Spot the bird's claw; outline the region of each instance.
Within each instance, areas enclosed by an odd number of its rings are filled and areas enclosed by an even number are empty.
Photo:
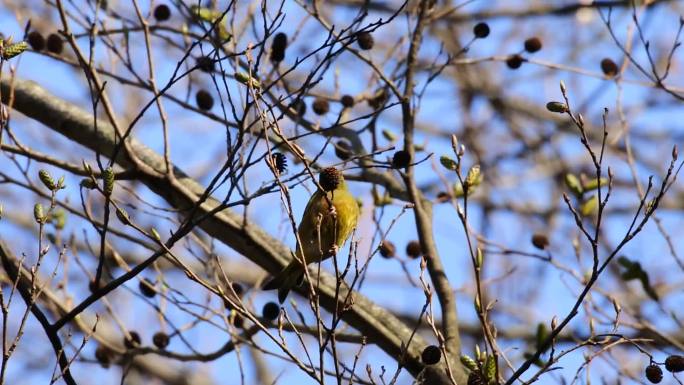
[[[333,245],[329,251],[329,252],[331,256],[336,255],[337,255],[338,251],[339,251],[339,247],[337,245]]]

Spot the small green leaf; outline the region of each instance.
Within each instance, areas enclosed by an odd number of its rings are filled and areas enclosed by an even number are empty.
[[[116,211],[116,215],[120,222],[124,225],[129,225],[131,224],[129,215],[128,214],[125,210],[121,208],[117,208]]]
[[[161,238],[159,233],[158,232],[155,228],[151,228],[151,233],[154,239],[155,239],[160,242],[161,242]]]
[[[458,169],[458,164],[456,161],[445,155],[444,155],[440,157],[440,162],[442,166],[448,170],[455,171]]]
[[[261,84],[257,80],[242,72],[236,72],[234,75],[235,79],[241,83],[242,83],[249,86],[250,85],[255,88],[259,88]]]
[[[40,224],[45,222],[45,216],[43,207],[40,203],[36,203],[34,206],[34,211],[33,209],[34,217],[35,221]]]
[[[569,110],[568,109],[567,105],[561,102],[554,101],[547,103],[546,107],[550,112],[561,113],[565,113]]]
[[[565,178],[565,183],[568,189],[577,197],[581,197],[583,193],[583,189],[579,180],[574,174],[570,173],[566,173]]]
[[[43,169],[39,170],[39,178],[44,185],[51,191],[56,189],[56,185],[53,178],[51,176],[47,170]]]
[[[589,180],[585,183],[584,183],[582,187],[583,187],[584,191],[589,191],[597,189],[600,185],[602,187],[608,184],[608,180],[607,178],[603,178],[597,179],[598,178],[594,178],[590,180]]]
[[[541,350],[543,344],[549,334],[548,330],[545,324],[545,323],[540,322],[537,326],[536,337],[535,335],[536,343],[536,348],[537,350]]]
[[[622,256],[618,258],[618,264],[622,266],[625,270],[621,272],[621,278],[625,281],[635,280],[635,279],[640,281],[643,289],[649,297],[658,302],[659,297],[656,291],[650,284],[650,279],[647,272],[642,267],[638,261],[632,261],[625,257]]]
[[[586,217],[595,213],[598,207],[598,199],[597,195],[593,195],[587,200],[582,203],[580,207],[580,214],[585,217]]]

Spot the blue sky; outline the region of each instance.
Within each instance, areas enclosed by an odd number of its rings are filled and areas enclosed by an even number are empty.
[[[492,34],[488,39],[476,41],[465,57],[473,58],[520,52],[524,38],[539,34],[548,45],[530,57],[600,74],[599,61],[608,56],[619,62],[622,58],[596,15],[584,30],[571,18],[542,17],[523,22],[497,19],[490,23]],[[485,278],[495,278],[515,268],[514,278],[491,284],[490,295],[507,312],[532,292],[535,305],[516,317],[500,315],[495,317],[498,329],[534,326],[538,321],[548,323],[553,315],[564,316],[570,308],[580,287],[564,274],[535,260],[509,256],[489,255]],[[590,122],[599,122],[604,106],[611,110],[609,118],[611,133],[620,128],[615,108],[618,91],[615,83],[604,79],[527,63],[518,71],[507,70],[503,62],[478,63],[477,71],[507,85],[503,97],[523,97],[543,109],[547,101],[562,99],[557,85],[562,80],[567,84],[572,100]],[[663,92],[628,82],[621,93],[634,134],[661,132],[675,139],[655,142],[640,140],[634,150],[656,164],[660,169],[639,168],[640,179],[643,184],[649,174],[665,172],[671,145],[681,137],[681,111],[675,103],[656,109],[635,109],[646,100],[667,100]],[[173,162],[189,172],[215,171],[225,156],[225,127],[167,102]],[[473,308],[472,269],[466,249],[463,229],[452,205],[435,205],[435,238],[449,278],[457,292],[459,315],[467,323],[477,322]],[[423,300],[423,292],[409,285],[398,260],[373,259],[363,293],[400,314],[416,315]],[[530,202],[543,206],[560,204],[550,196],[552,179],[528,176],[533,165],[527,158],[498,165],[500,175],[488,187],[494,202]],[[20,57],[19,76],[37,81],[56,95],[91,108],[83,75],[41,54],[27,53]],[[461,104],[452,81],[434,81],[421,104],[418,123],[448,133],[462,133]],[[656,282],[677,283],[667,245],[652,224],[621,253],[641,262]],[[487,237],[512,248],[532,252],[529,238],[533,232],[546,229],[549,224],[503,212],[492,217]],[[71,149],[72,144],[56,135],[49,135],[50,141],[43,140],[45,128],[34,122],[16,119],[16,130],[27,144],[46,153],[55,152],[77,164],[83,158],[95,165],[93,154]],[[146,342],[159,327],[155,310],[133,295],[137,294],[137,280],[114,293],[111,301],[135,305],[121,308],[118,315],[125,325],[149,325],[141,333]],[[369,75],[355,70],[363,64],[345,52],[327,74],[325,80],[313,91],[324,93],[335,88],[334,71],[340,72],[339,93],[357,94],[368,90]],[[294,248],[295,242],[275,194],[254,201],[249,208],[252,220]],[[579,269],[569,239],[578,232],[571,217],[565,214],[553,226],[551,249],[556,259],[582,272],[591,266],[585,253]],[[46,342],[37,324],[32,322],[7,375],[14,383],[31,384],[45,383],[50,371],[40,370],[25,376],[21,362],[27,362],[32,344]],[[438,167],[438,156],[451,153],[449,142],[434,135],[418,134],[417,143],[427,142],[427,150],[420,155],[435,155],[415,169],[419,185],[428,185],[439,180],[432,167]],[[510,152],[496,140],[506,140],[507,128],[494,115],[487,100],[475,101],[471,115],[480,120],[472,123],[488,131],[492,153]],[[379,242],[372,235],[370,186],[351,182],[351,188],[365,203],[358,237],[362,259]],[[657,7],[644,22],[645,32],[664,44],[674,39],[679,16]],[[158,113],[153,106],[134,129],[134,136],[157,151],[163,151]],[[235,354],[230,354],[208,365],[191,365],[199,371],[208,370],[218,383],[238,383],[239,364]],[[204,325],[185,333],[199,351],[211,351],[226,341],[226,332]],[[561,133],[558,140],[543,151],[556,150],[566,161],[581,160],[585,166],[588,158],[576,136]],[[320,25],[309,20],[286,57],[285,64],[293,64],[296,54],[323,41]],[[402,215],[388,238],[395,243],[402,256],[406,241],[417,238],[411,212]],[[118,377],[90,362],[75,366],[75,375],[88,383],[103,380],[118,384]],[[157,80],[164,85],[181,53],[156,49]],[[579,351],[563,359],[561,369],[539,383],[552,383],[555,375],[571,380],[584,359]],[[289,363],[270,358],[274,376],[282,374],[279,383],[308,383]],[[384,365],[391,373],[396,364],[379,349],[369,346],[360,365],[371,364],[376,374]],[[17,235],[17,250],[33,250],[35,239],[26,231],[0,222],[1,233]],[[605,235],[614,245],[625,231],[626,216],[614,216],[605,222]],[[375,35],[377,41],[394,41],[396,36],[406,32],[406,19],[400,16],[394,24],[380,29]],[[395,107],[382,115],[377,127],[390,130],[400,137],[400,109]],[[665,211],[659,215],[679,250],[680,214]],[[20,36],[23,28],[9,11],[0,11],[0,30],[6,35]],[[299,185],[291,190],[295,217],[300,218],[313,184],[307,183],[308,190]],[[180,285],[175,288],[202,303],[205,294],[179,276],[169,275],[169,282]],[[282,31],[291,32],[305,16],[296,6],[288,3]],[[108,86],[115,105],[122,110],[133,96],[113,80]],[[589,375],[590,380],[611,379],[613,370],[602,360],[595,360]],[[259,165],[249,175],[248,184],[252,192],[268,179],[266,166]],[[15,207],[30,210],[37,197],[13,195],[12,204],[4,203],[5,210]],[[611,203],[618,207],[635,204],[636,194],[617,190]],[[273,294],[253,291],[248,296],[258,314],[264,302],[274,300]],[[97,239],[91,227],[77,220],[67,228],[71,233],[88,235],[91,242]],[[401,202],[387,207],[380,224],[384,229],[400,214]],[[610,156],[607,160],[620,178],[630,175],[625,160]],[[78,206],[78,179],[67,175],[67,195],[73,205]],[[630,13],[615,11],[615,29],[623,39]],[[502,346],[519,364],[517,352],[526,349],[524,342],[515,341]],[[471,208],[471,224],[476,230],[482,227],[482,209],[475,203]],[[235,252],[216,242],[216,253],[230,260],[243,261]],[[215,93],[210,77],[200,72],[192,76],[197,83]],[[430,59],[439,52],[439,45],[431,39],[420,52]],[[474,1],[463,9],[470,12],[488,9],[495,2]],[[329,16],[340,27],[348,23],[351,14],[344,10]],[[529,125],[522,129],[541,133],[556,129],[554,124]],[[190,318],[169,306],[168,313],[180,326]],[[152,215],[138,215],[147,224],[155,223],[162,234],[167,227]],[[164,205],[163,201],[142,187],[141,197],[153,204]],[[569,327],[586,331],[588,321],[581,313]],[[318,137],[300,142],[310,153],[321,146]],[[470,39],[473,22],[460,26],[462,44]],[[643,82],[645,78],[630,67],[624,77],[631,82]],[[671,332],[676,325],[663,316],[655,326]],[[176,96],[185,96],[187,82],[182,81],[170,91]],[[673,310],[681,293],[665,300],[664,307]],[[322,158],[322,164],[337,162],[330,148]],[[628,353],[625,358],[647,365],[646,357]],[[407,260],[407,270],[417,275],[418,261]],[[617,282],[601,280],[602,289],[618,289]],[[255,339],[267,349],[275,348],[263,335]],[[84,286],[74,285],[75,298],[85,297]],[[681,84],[681,72],[674,71],[669,83]],[[334,122],[335,113],[320,119],[323,127]],[[659,308],[647,303],[645,314],[658,314]],[[145,52],[139,46],[131,53],[141,61]],[[355,346],[343,347],[345,357],[353,357]],[[252,370],[251,359],[244,349],[245,369]],[[472,354],[472,341],[466,340],[462,350]],[[496,8],[513,7],[513,2],[496,2]],[[643,49],[636,48],[636,59],[644,63]],[[382,61],[382,52],[369,52],[373,60]],[[476,162],[470,151],[464,160],[468,166]],[[170,349],[186,349],[175,338]],[[151,96],[147,92],[135,102],[146,103]],[[2,171],[18,176],[13,168],[4,165]],[[49,352],[44,358],[50,368],[54,360]],[[290,174],[302,169],[290,161]],[[410,378],[403,373],[398,383],[410,383]],[[570,47],[578,47],[582,55],[571,55]],[[86,348],[86,357],[92,357],[93,344]],[[383,68],[394,69],[395,61],[388,61]],[[126,251],[143,252],[128,244]],[[141,73],[145,75],[144,62],[138,62]],[[310,68],[312,60],[303,63],[303,69]],[[375,21],[379,16],[372,14],[366,21]],[[360,121],[353,126],[362,128],[367,122]],[[101,303],[91,309],[103,312]],[[1,197],[9,188],[0,186]],[[213,112],[221,113],[216,102]],[[454,175],[445,175],[452,184]],[[319,119],[309,112],[307,118]],[[333,103],[333,113],[340,107]],[[369,113],[364,105],[359,111]]]

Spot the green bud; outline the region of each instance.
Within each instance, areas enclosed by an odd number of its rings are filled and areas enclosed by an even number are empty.
[[[36,222],[40,224],[44,223],[45,219],[44,211],[43,207],[40,203],[36,203],[34,206],[34,211],[33,209],[34,214],[34,218]]]
[[[2,219],[3,213],[3,205],[0,204],[0,219]]]
[[[41,181],[49,190],[53,191],[57,189],[57,187],[53,179],[49,173],[49,172],[43,169],[42,168],[39,172],[39,178]]]
[[[440,157],[440,162],[442,166],[448,170],[454,171],[458,170],[458,163],[449,157],[445,155],[444,155]]]
[[[82,161],[84,169],[88,174],[90,174],[92,173],[92,167],[84,160]]]
[[[103,189],[104,193],[106,196],[110,196],[112,194],[114,186],[114,180],[115,178],[114,173],[112,167],[109,167],[102,171],[103,185]]]
[[[255,88],[259,88],[260,84],[257,80],[242,72],[236,72],[234,75],[235,79],[241,83],[242,83],[249,86],[250,85]]]
[[[128,213],[124,210],[120,208],[116,208],[116,215],[120,222],[125,225],[129,225],[131,224],[130,219]]]
[[[553,101],[546,104],[546,108],[551,112],[560,113],[565,113],[569,111],[569,110],[566,104],[565,104],[561,102]]]
[[[157,241],[161,242],[161,238],[160,235],[155,228],[151,228],[151,233],[154,239],[158,240]]]
[[[88,178],[85,178],[80,181],[80,186],[84,188],[89,189],[91,190],[96,188],[97,185],[96,184],[92,179]]]
[[[484,370],[486,378],[490,384],[491,383],[494,382],[496,378],[496,369],[497,365],[495,356],[493,355],[488,355],[486,359],[485,367]]]
[[[467,177],[466,175],[465,185],[469,194],[474,193],[474,187],[481,185],[482,177],[479,165],[474,165],[468,172]]]
[[[479,370],[478,366],[475,360],[469,356],[464,354],[460,356],[460,362],[467,368],[471,371],[476,372]]]
[[[63,189],[67,186],[64,185],[65,177],[63,174],[58,180],[57,185],[57,189]]]
[[[2,59],[8,60],[20,54],[28,49],[28,44],[24,41],[17,43],[8,45],[2,49]]]
[[[481,268],[483,264],[483,258],[484,258],[482,250],[478,247],[476,250],[476,256],[475,260],[476,264],[476,268]]]

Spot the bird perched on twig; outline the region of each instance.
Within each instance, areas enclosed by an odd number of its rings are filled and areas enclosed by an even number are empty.
[[[271,290],[278,289],[278,300],[283,303],[291,289],[303,281],[304,271],[303,260],[307,264],[324,260],[334,255],[344,244],[356,226],[360,211],[357,202],[349,190],[341,172],[332,166],[323,170],[318,178],[320,187],[309,200],[297,230],[299,243],[295,253],[296,257],[291,261],[289,265],[264,286],[263,290]]]

